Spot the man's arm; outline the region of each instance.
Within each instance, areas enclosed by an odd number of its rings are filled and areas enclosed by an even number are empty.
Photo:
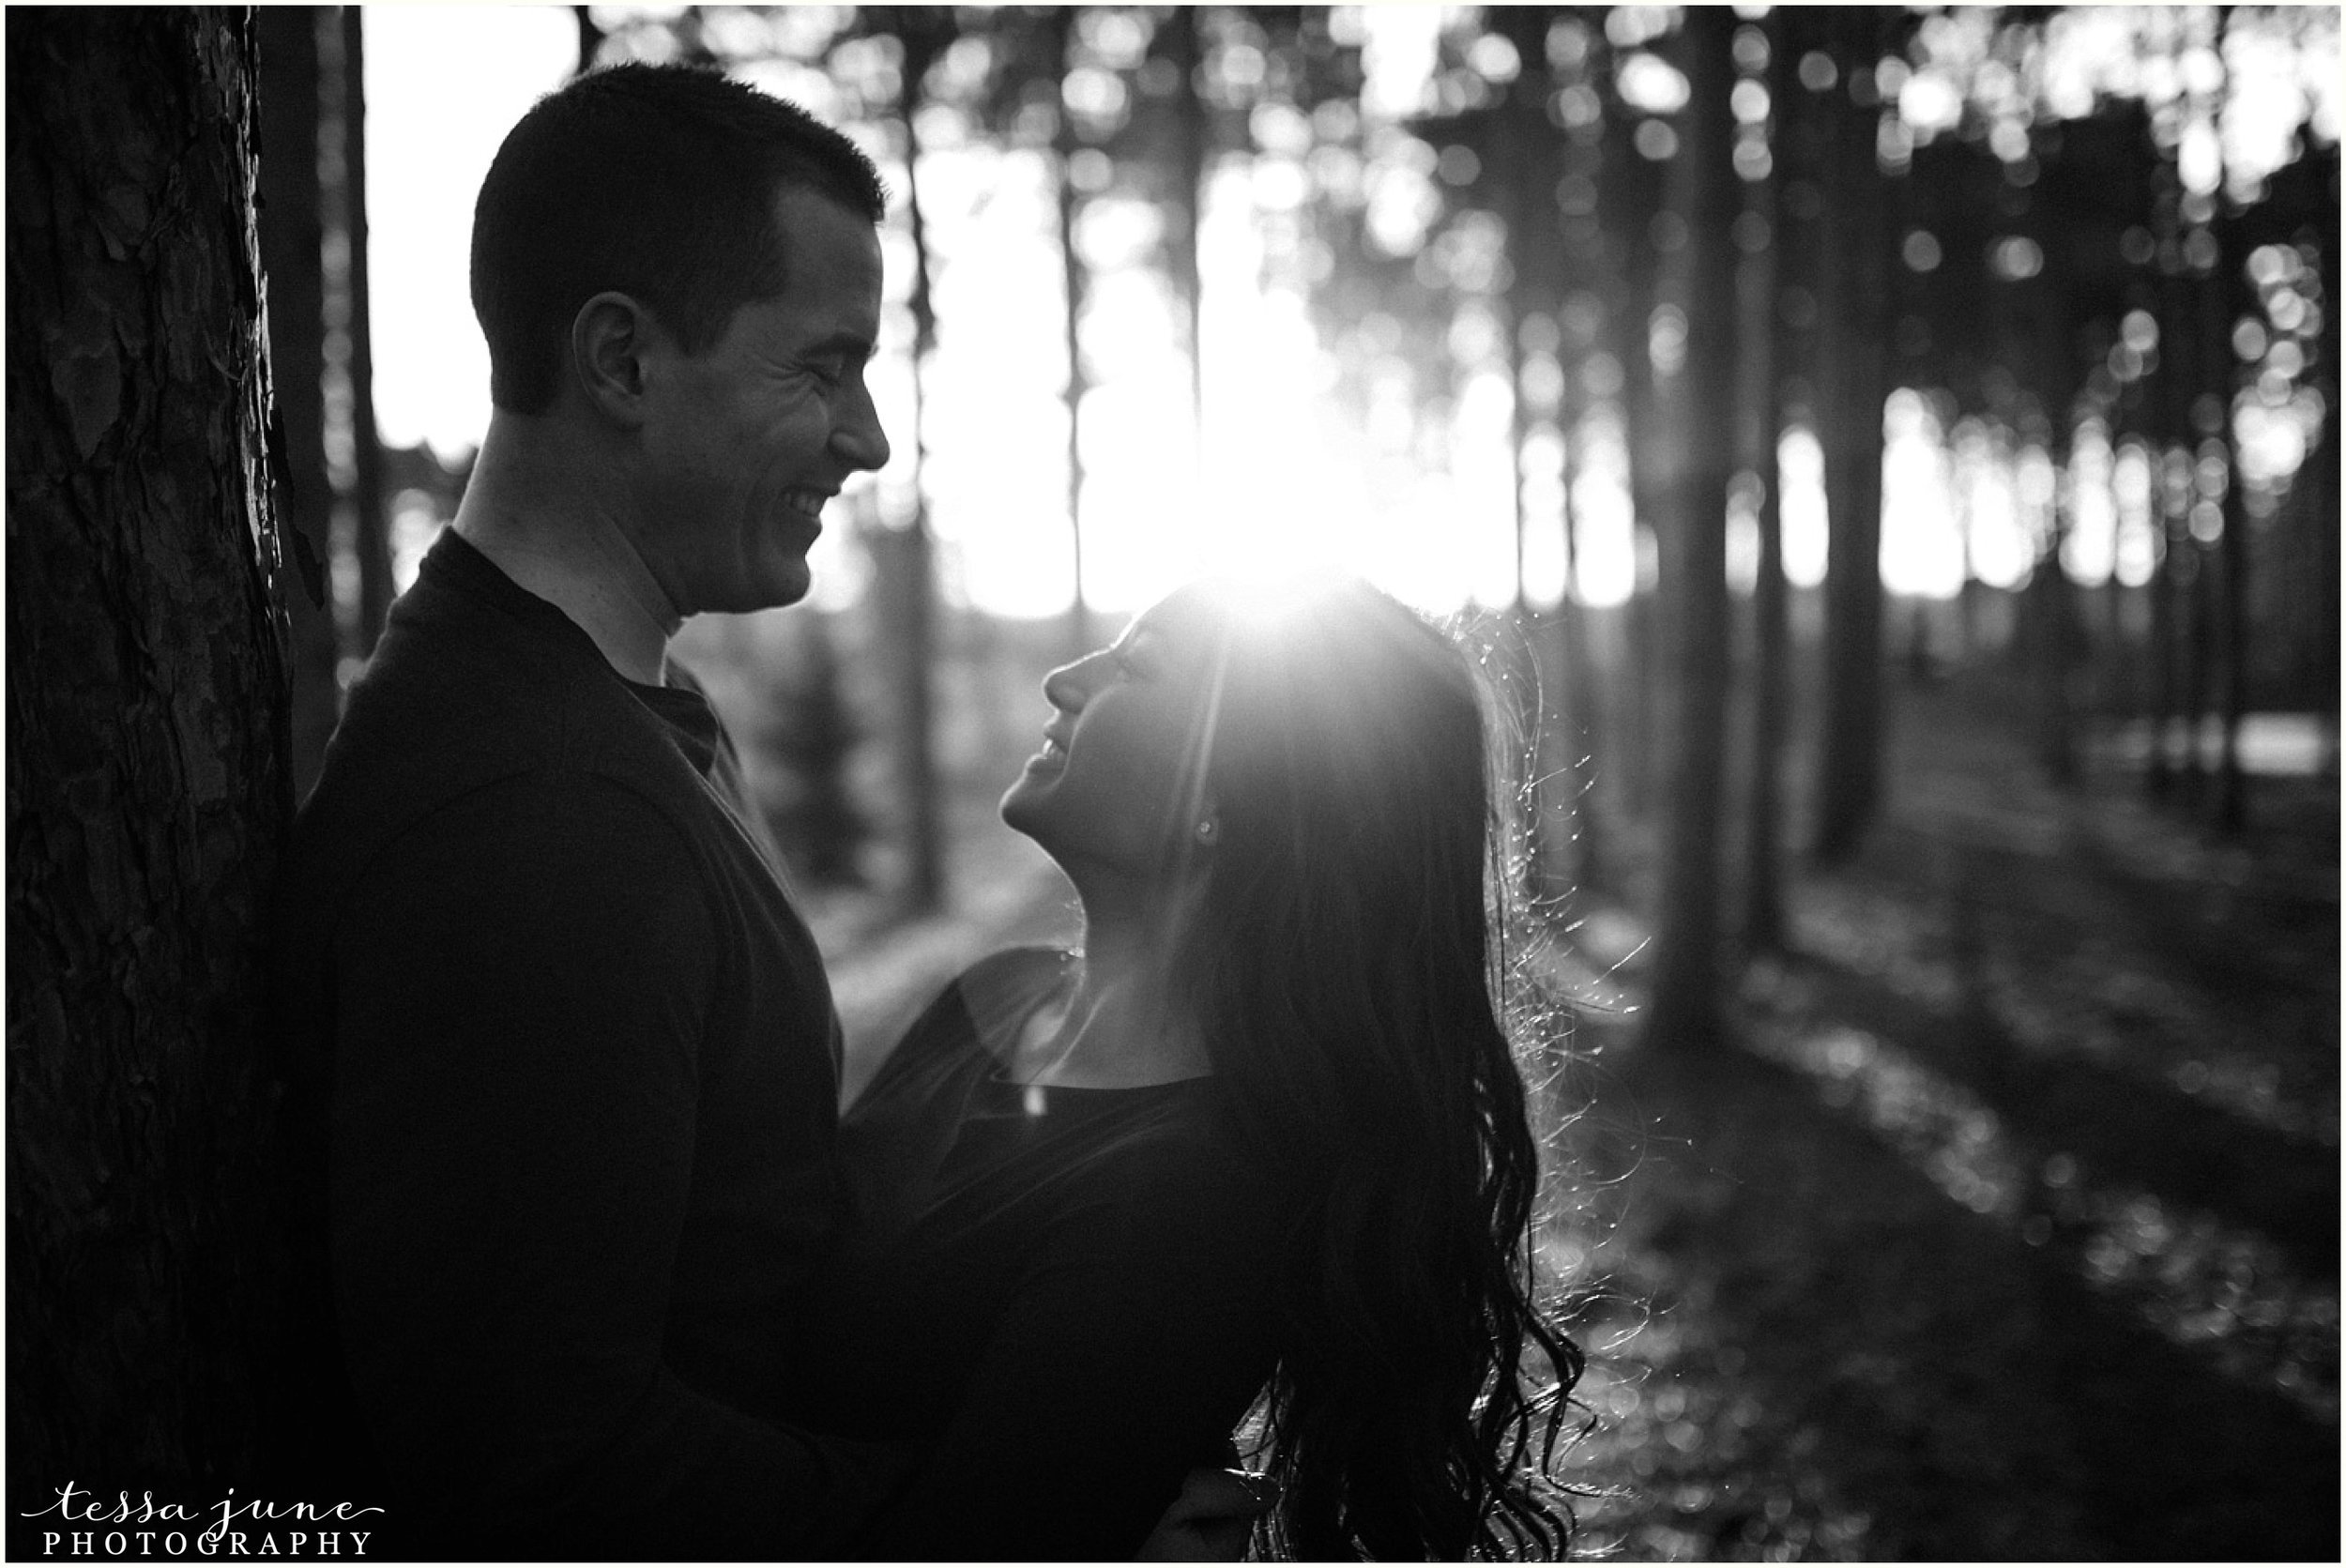
[[[615,784],[571,774],[504,782],[450,805],[389,846],[359,882],[338,930],[332,1247],[340,1333],[356,1393],[396,1482],[486,1550],[684,1557],[815,1553],[877,1489],[868,1455],[753,1418],[681,1383],[662,1359],[670,1282],[691,1190],[696,1134],[696,1047],[713,981],[718,934],[683,839],[655,812]]]

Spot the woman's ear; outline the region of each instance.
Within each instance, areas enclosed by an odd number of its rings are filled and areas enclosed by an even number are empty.
[[[606,290],[586,300],[572,320],[570,344],[572,372],[589,404],[607,419],[629,429],[644,422],[643,400],[647,386],[645,358],[656,327],[645,307],[625,294]]]

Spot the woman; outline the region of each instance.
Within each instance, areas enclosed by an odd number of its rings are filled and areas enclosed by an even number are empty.
[[[1260,1545],[1300,1557],[1444,1558],[1562,1548],[1569,1522],[1544,1473],[1581,1357],[1536,1303],[1527,1240],[1539,1160],[1520,1078],[1493,1000],[1498,964],[1485,906],[1494,843],[1483,725],[1470,665],[1447,639],[1383,594],[1352,583],[1264,605],[1226,586],[1192,586],[1141,616],[1114,646],[1050,675],[1044,743],[1002,799],[1003,818],[1049,851],[1081,895],[1083,951],[1012,951],[976,965],[919,1022],[847,1118],[859,1222],[807,1333],[834,1353],[795,1418],[850,1434],[934,1443],[876,1556],[1129,1558],[1192,1467],[1216,1464],[1242,1416],[1281,1495]]]

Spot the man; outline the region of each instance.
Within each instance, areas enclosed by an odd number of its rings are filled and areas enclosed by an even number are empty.
[[[508,136],[480,190],[472,242],[472,294],[491,351],[495,412],[457,517],[394,612],[302,814],[282,898],[281,971],[298,1066],[329,1070],[331,1305],[355,1410],[380,1454],[393,1529],[412,1523],[427,1548],[536,1555],[754,1556],[821,1552],[877,1493],[871,1466],[760,1419],[788,1353],[783,1315],[835,1221],[836,1025],[815,944],[784,894],[770,844],[743,799],[730,744],[703,696],[665,661],[666,641],[688,615],[783,605],[802,597],[822,503],[889,453],[862,378],[880,309],[879,179],[851,143],[793,108],[710,74],[628,67],[584,78],[541,102]]]
[[[472,251],[473,300],[491,350],[495,412],[458,515],[391,616],[300,817],[282,891],[277,960],[286,1045],[322,1190],[316,1311],[339,1349],[312,1466],[379,1465],[386,1555],[701,1558],[833,1555],[885,1496],[894,1456],[788,1429],[769,1415],[793,1354],[788,1312],[840,1218],[834,1150],[839,1034],[820,964],[712,709],[665,650],[684,617],[799,601],[824,502],[889,452],[863,380],[881,306],[880,181],[851,143],[793,107],[709,73],[626,66],[584,77],[539,103],[506,139],[479,196]],[[1192,1481],[1188,1513],[1227,1512],[1241,1499]],[[1205,1544],[1170,1516],[1163,1551]]]

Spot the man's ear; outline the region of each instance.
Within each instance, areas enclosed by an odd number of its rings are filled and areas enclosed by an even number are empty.
[[[646,308],[628,295],[608,290],[587,299],[572,318],[570,344],[572,373],[589,404],[614,422],[632,429],[643,423],[642,403],[647,381],[645,358],[659,329]]]

